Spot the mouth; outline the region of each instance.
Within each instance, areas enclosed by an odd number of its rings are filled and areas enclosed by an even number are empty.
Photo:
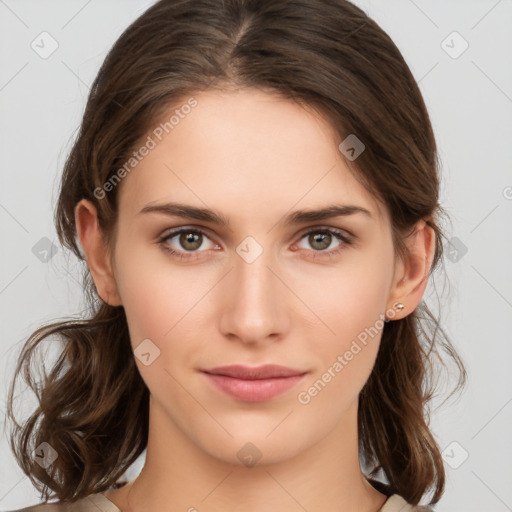
[[[235,399],[248,402],[261,402],[269,400],[286,392],[298,384],[308,372],[303,370],[298,370],[278,365],[269,364],[256,367],[251,367],[240,365],[223,366],[201,371],[212,385],[219,390]]]

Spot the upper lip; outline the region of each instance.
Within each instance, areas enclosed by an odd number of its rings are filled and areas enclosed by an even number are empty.
[[[298,370],[275,364],[268,364],[255,367],[240,365],[232,365],[216,367],[211,369],[203,370],[203,372],[210,374],[226,376],[239,379],[250,380],[296,376],[305,374],[307,371]]]

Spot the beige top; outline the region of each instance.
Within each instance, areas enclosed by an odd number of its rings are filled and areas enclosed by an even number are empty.
[[[98,493],[79,500],[73,503],[63,503],[42,504],[16,510],[10,512],[122,512],[115,504],[106,498],[103,493]],[[394,494],[387,499],[383,506],[378,512],[434,512],[430,507],[409,505],[400,495]]]

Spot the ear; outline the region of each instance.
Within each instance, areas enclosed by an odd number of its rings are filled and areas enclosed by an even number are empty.
[[[404,317],[413,312],[420,303],[426,288],[435,251],[435,231],[424,220],[420,220],[411,234],[405,241],[408,251],[404,259],[398,258],[395,268],[395,272],[386,310],[395,310],[395,316],[388,316],[390,320],[396,320]],[[397,303],[402,303],[405,307],[399,311],[396,306]]]
[[[98,294],[103,301],[112,306],[118,306],[122,304],[121,299],[118,293],[115,279],[110,258],[110,252],[108,248],[98,222],[96,207],[89,200],[83,199],[75,206],[74,214],[77,232],[86,261],[94,281]]]

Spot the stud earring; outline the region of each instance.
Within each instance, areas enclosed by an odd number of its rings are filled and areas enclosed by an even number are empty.
[[[402,311],[405,307],[406,306],[402,303],[397,303],[393,306],[399,311]],[[389,323],[391,319],[389,318],[385,318],[385,323]],[[394,316],[394,312],[392,316],[391,318],[395,317]]]

